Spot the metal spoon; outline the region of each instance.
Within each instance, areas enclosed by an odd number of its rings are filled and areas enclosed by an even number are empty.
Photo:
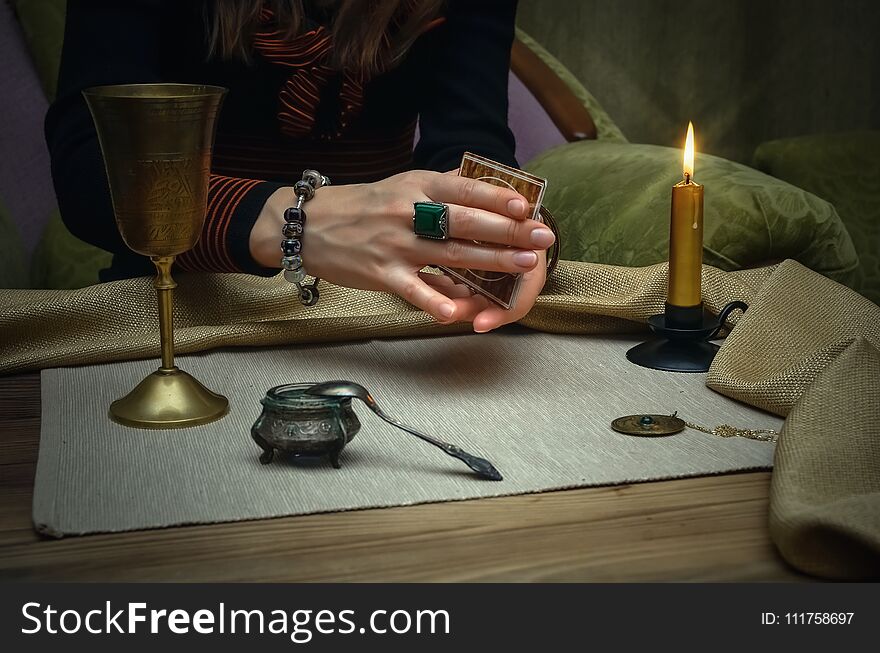
[[[461,460],[480,476],[486,479],[498,481],[504,479],[499,471],[487,460],[473,455],[454,445],[438,440],[402,423],[386,414],[380,409],[375,400],[366,388],[356,383],[348,381],[330,381],[314,385],[306,390],[306,394],[325,396],[350,397],[360,399],[379,417],[385,421],[439,448],[449,455]]]

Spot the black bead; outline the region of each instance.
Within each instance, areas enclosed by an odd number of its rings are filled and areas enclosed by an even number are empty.
[[[313,306],[319,302],[320,294],[316,286],[317,284],[307,286],[303,286],[301,291],[300,300],[303,305],[308,307]]]
[[[286,222],[306,222],[306,216],[305,212],[301,209],[294,207],[290,207],[285,210],[284,214],[284,218]]]
[[[290,222],[285,224],[282,228],[282,232],[285,238],[295,238],[301,236],[303,232],[303,227],[302,223],[298,222]]]
[[[301,235],[303,231],[302,223],[296,222],[289,223],[285,223],[282,228],[282,233],[285,238],[295,238]]]
[[[300,253],[302,248],[301,240],[296,239],[290,239],[282,241],[281,248],[284,256],[293,256]]]

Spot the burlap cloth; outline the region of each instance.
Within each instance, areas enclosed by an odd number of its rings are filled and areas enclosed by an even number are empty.
[[[777,451],[771,494],[770,531],[781,552],[791,564],[810,573],[835,577],[880,575],[880,351],[880,308],[856,293],[790,260],[773,267],[727,273],[707,266],[703,269],[704,302],[713,313],[735,298],[751,305],[724,343],[708,375],[709,388],[788,418]],[[463,332],[468,325],[440,326],[399,299],[385,295],[323,285],[321,303],[310,309],[302,308],[284,281],[241,275],[180,275],[176,301],[176,345],[178,352],[194,352],[224,346],[253,346]],[[150,279],[144,278],[98,285],[76,291],[0,290],[0,373],[155,356],[158,350],[157,313]],[[643,330],[646,317],[661,311],[666,291],[666,264],[637,269],[563,261],[523,325],[552,333],[614,333]]]

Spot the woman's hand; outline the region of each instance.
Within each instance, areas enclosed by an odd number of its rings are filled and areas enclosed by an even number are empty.
[[[303,206],[308,216],[303,241],[303,262],[307,273],[347,287],[394,292],[443,323],[471,321],[476,331],[485,332],[519,319],[530,310],[545,281],[545,250],[555,242],[551,230],[541,223],[527,218],[528,204],[524,198],[513,190],[453,175],[414,170],[371,184],[323,187]],[[515,307],[504,310],[447,277],[419,272],[428,264],[526,274]],[[293,189],[281,189],[270,198],[251,234],[250,247],[255,260],[268,267],[278,267],[281,255],[279,248],[283,210],[294,201]],[[438,241],[416,237],[412,229],[413,203],[421,201],[443,202],[449,206],[449,240]]]

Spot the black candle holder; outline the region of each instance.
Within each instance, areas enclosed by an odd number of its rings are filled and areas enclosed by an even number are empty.
[[[744,311],[749,307],[743,301],[733,301],[726,305],[716,317],[704,311],[702,304],[692,307],[679,307],[666,304],[664,313],[651,316],[648,320],[649,328],[662,337],[642,343],[628,350],[626,356],[631,362],[644,367],[667,371],[695,373],[707,372],[720,346],[709,342],[720,331],[731,312],[738,309]]]

